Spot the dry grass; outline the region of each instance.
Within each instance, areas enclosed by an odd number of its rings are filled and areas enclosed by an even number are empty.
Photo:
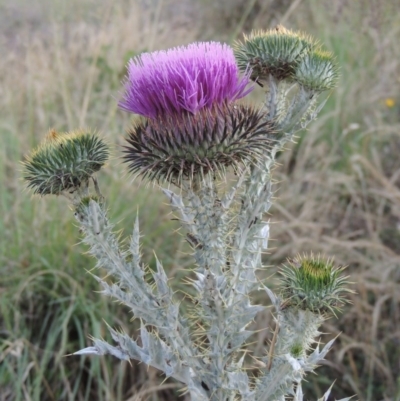
[[[183,242],[164,233],[174,228],[155,190],[131,185],[117,159],[129,118],[117,110],[116,100],[127,59],[137,53],[189,42],[197,38],[232,39],[242,31],[282,21],[291,28],[299,28],[313,34],[336,53],[343,72],[340,85],[332,94],[321,116],[280,159],[276,172],[276,202],[272,211],[274,246],[265,263],[278,265],[288,256],[310,250],[334,256],[339,264],[348,265],[356,294],[352,296],[352,304],[339,319],[326,321],[325,331],[335,335],[342,332],[326,364],[318,370],[318,376],[309,376],[308,394],[315,398],[336,379],[333,395],[337,398],[356,394],[360,401],[400,400],[400,163],[400,46],[400,6],[379,0],[339,1],[241,1],[227,2],[153,1],[154,6],[145,8],[133,1],[72,1],[65,3],[44,0],[34,3],[18,0],[0,5],[1,48],[0,71],[0,133],[3,143],[0,152],[0,222],[2,277],[0,281],[1,301],[0,400],[168,400],[176,397],[175,384],[168,382],[157,388],[161,381],[156,372],[137,365],[131,367],[106,358],[80,360],[61,357],[87,343],[87,334],[106,335],[101,319],[129,330],[129,314],[93,293],[95,286],[90,277],[81,272],[93,262],[78,254],[85,249],[75,244],[77,232],[62,200],[30,199],[20,179],[18,162],[28,150],[38,142],[51,126],[64,131],[84,125],[99,129],[115,147],[115,156],[101,178],[114,220],[121,221],[120,228],[129,230],[139,204],[147,260],[152,263],[152,248],[175,275],[187,261],[179,252]],[[266,330],[259,335],[255,353],[263,353],[267,338]],[[271,320],[266,313],[255,322],[262,328]]]

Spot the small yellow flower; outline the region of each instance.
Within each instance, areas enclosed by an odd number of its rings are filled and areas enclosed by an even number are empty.
[[[392,98],[386,98],[385,101],[385,105],[389,108],[391,108],[395,106],[395,100]]]

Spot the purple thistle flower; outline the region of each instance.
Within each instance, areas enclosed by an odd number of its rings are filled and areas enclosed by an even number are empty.
[[[196,113],[201,109],[232,102],[247,95],[254,88],[249,86],[249,73],[240,78],[239,72],[232,49],[228,45],[215,42],[198,42],[164,51],[158,51],[151,53],[145,53],[130,60],[128,67],[128,74],[125,84],[125,95],[118,105],[124,110],[151,118],[156,118],[169,115],[180,115],[185,112]]]
[[[215,42],[192,43],[185,47],[179,47],[169,50],[143,54],[131,60],[128,66],[128,74],[125,85],[125,95],[118,105],[124,110],[146,116],[129,133],[124,159],[129,165],[130,171],[156,181],[165,180],[180,186],[183,181],[192,181],[195,176],[203,177],[207,174],[223,174],[228,167],[236,169],[243,163],[256,164],[270,148],[276,139],[274,123],[265,121],[261,110],[235,103],[235,101],[247,95],[254,88],[250,85],[250,71],[241,77],[231,48],[227,45]]]

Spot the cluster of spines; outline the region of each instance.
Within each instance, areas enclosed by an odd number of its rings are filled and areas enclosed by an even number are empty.
[[[261,111],[245,105],[224,104],[210,109],[205,108],[195,114],[185,112],[181,117],[172,116],[157,120],[146,119],[138,124],[130,131],[128,139],[129,145],[125,147],[125,158],[131,172],[141,174],[152,180],[161,181],[166,180],[179,185],[183,180],[192,180],[194,176],[203,176],[208,173],[217,174],[222,173],[228,165],[235,169],[244,162],[255,163],[269,150],[275,142],[275,132],[273,123],[264,120]]]
[[[336,85],[338,77],[338,69],[332,54],[321,50],[320,45],[310,37],[300,32],[295,32],[279,26],[274,29],[263,31],[256,31],[247,36],[245,34],[243,42],[238,41],[234,46],[235,55],[240,69],[244,71],[251,69],[251,78],[260,83],[266,80],[271,76],[278,80],[296,81],[300,85],[317,92],[321,92],[332,88]]]
[[[53,194],[58,195],[64,191],[73,192],[78,188],[103,166],[108,159],[109,155],[109,150],[107,144],[97,135],[87,131],[76,131],[64,134],[60,134],[53,130],[51,130],[45,141],[28,156],[24,163],[24,178],[28,183],[28,187],[34,189],[34,192],[41,195]]]

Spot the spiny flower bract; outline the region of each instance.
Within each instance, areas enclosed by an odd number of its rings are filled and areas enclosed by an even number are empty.
[[[264,120],[262,112],[244,105],[224,104],[210,109],[206,108],[195,114],[186,112],[178,119],[174,116],[167,116],[158,120],[148,119],[134,126],[129,135],[128,140],[129,146],[126,147],[125,161],[129,163],[130,170],[156,180],[167,180],[177,184],[186,179],[190,180],[196,175],[203,175],[209,172],[222,172],[228,166],[237,166],[245,161],[256,163],[271,147],[274,143],[275,133],[273,124]]]
[[[216,104],[221,105],[226,102],[232,102],[245,96],[252,90],[248,75],[240,76],[232,49],[228,45],[215,42],[198,42],[164,51],[158,51],[151,53],[144,53],[130,60],[128,67],[128,74],[125,84],[125,93],[119,105],[123,110],[152,118],[174,114],[179,115],[185,112],[196,113],[203,108],[209,108]]]
[[[50,194],[59,194],[64,191],[68,191],[72,192],[88,179],[105,164],[109,156],[109,151],[108,147],[102,139],[93,133],[86,131],[77,131],[69,133],[60,134],[52,130],[43,143],[33,150],[24,163],[24,178],[28,183],[28,187],[33,188],[35,193],[43,195]]]
[[[298,256],[287,263],[281,271],[282,279],[282,294],[284,301],[291,306],[295,306],[315,312],[323,312],[330,311],[334,314],[346,301],[344,294],[351,291],[347,289],[347,277],[341,276],[342,268],[334,267],[333,260],[311,255]]]
[[[243,42],[237,41],[234,46],[234,51],[240,70],[245,71],[250,67],[252,71],[251,76],[252,80],[261,81],[266,79],[271,75],[280,80],[291,79],[296,67],[304,55],[316,47],[316,43],[309,37],[299,32],[294,32],[281,26],[277,27],[266,31],[255,31],[247,36],[245,34]]]

